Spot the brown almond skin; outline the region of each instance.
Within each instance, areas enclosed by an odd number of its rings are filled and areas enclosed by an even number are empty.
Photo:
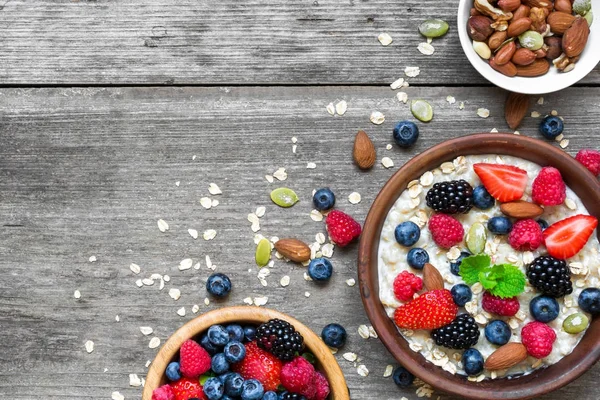
[[[555,11],[549,14],[548,19],[547,17],[547,22],[550,26],[551,31],[555,34],[560,35],[564,34],[568,28],[572,25],[575,20],[575,16],[562,12]]]
[[[506,203],[501,204],[500,208],[502,213],[510,217],[518,219],[524,219],[535,218],[543,214],[544,209],[538,205],[530,202],[519,200],[521,201],[517,201]]]
[[[507,31],[508,37],[515,37],[527,31],[530,27],[532,22],[530,18],[526,17],[517,20],[513,20],[508,27]]]
[[[514,11],[520,7],[521,5],[521,0],[499,0],[498,3],[498,7],[504,11],[506,12],[510,12]]]
[[[295,262],[302,262],[306,261],[310,259],[311,251],[308,245],[301,241],[297,239],[287,238],[289,239],[281,239],[274,244],[275,249],[281,254],[285,257]]]
[[[546,48],[542,48],[540,49],[539,49],[534,52],[536,56],[536,58],[546,58],[547,54],[547,50]]]
[[[556,0],[554,5],[554,9],[557,11],[566,12],[564,13],[572,14],[573,10],[572,9],[572,4],[570,0]]]
[[[554,3],[552,1],[548,0],[523,0],[522,3],[532,8],[535,7],[541,8],[545,8],[551,11],[554,7]]]
[[[528,65],[534,62],[536,58],[538,58],[536,53],[528,49],[521,48],[516,50],[511,60],[515,65],[519,65],[523,66]]]
[[[526,66],[516,66],[517,73],[515,75],[525,77],[533,77],[540,76],[545,74],[549,71],[550,65],[547,59],[536,59],[534,62]]]
[[[473,40],[480,41],[484,42],[495,30],[490,26],[493,22],[490,18],[483,16],[474,16],[469,18],[467,25],[467,30],[469,37]]]
[[[525,117],[529,108],[530,101],[530,97],[527,95],[511,92],[507,97],[505,104],[505,119],[508,125],[512,129],[517,129],[520,124]]]
[[[584,50],[588,40],[590,32],[589,26],[586,20],[578,15],[572,24],[566,31],[563,36],[562,43],[563,52],[570,58],[579,56]]]
[[[502,346],[493,352],[486,360],[484,365],[485,369],[492,371],[495,370],[507,369],[525,360],[528,356],[526,348],[522,343],[511,342]]]
[[[492,68],[497,71],[507,76],[512,77],[516,76],[517,74],[517,67],[511,62],[509,62],[503,65],[498,65],[495,61],[495,57],[489,60],[489,63]]]
[[[423,281],[425,288],[429,291],[433,290],[444,289],[444,283],[442,275],[436,267],[429,263],[425,263],[423,270]]]
[[[525,17],[529,17],[531,8],[530,7],[525,5],[521,5],[513,14],[513,20],[517,20]]]
[[[553,60],[559,57],[562,53],[562,39],[558,37],[545,37],[544,40],[546,46],[548,46],[546,58],[550,60]]]
[[[488,40],[488,47],[493,51],[500,47],[501,44],[506,40],[508,36],[506,31],[498,31],[494,33],[493,33]]]
[[[376,151],[374,146],[368,135],[362,130],[357,133],[355,139],[353,153],[353,158],[358,167],[365,170],[371,168],[375,164],[376,156]]]
[[[516,51],[516,45],[514,41],[511,41],[499,49],[494,57],[496,64],[501,66],[506,64],[511,61],[511,59]]]

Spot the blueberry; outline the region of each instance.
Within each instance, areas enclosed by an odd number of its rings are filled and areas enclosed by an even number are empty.
[[[393,375],[393,380],[396,385],[400,387],[405,387],[410,386],[413,382],[415,378],[413,374],[403,367],[399,366],[394,370]]]
[[[239,362],[245,358],[246,352],[245,346],[241,342],[237,341],[231,341],[224,347],[224,353],[226,360],[230,363],[235,363]]]
[[[261,399],[264,393],[264,389],[262,385],[258,380],[254,379],[250,379],[243,382],[242,388],[241,399],[244,400],[256,400]]]
[[[464,251],[463,250],[460,254],[459,258],[450,264],[450,267],[451,273],[457,276],[460,276],[459,272],[461,263],[464,258],[471,256],[471,253]]]
[[[216,377],[220,379],[223,384],[225,384],[226,381],[231,375],[235,375],[235,373],[231,372],[227,372],[223,374],[222,374]],[[201,378],[202,380],[202,377]]]
[[[204,383],[203,388],[204,393],[208,400],[220,400],[224,393],[224,385],[219,379],[215,377],[211,377]]]
[[[217,346],[211,342],[208,336],[208,334],[204,334],[201,338],[200,344],[211,356],[219,352],[219,346]]]
[[[534,319],[540,322],[547,323],[557,318],[559,314],[559,305],[556,299],[552,297],[548,296],[541,295],[536,297],[531,300],[529,306],[530,312]]]
[[[506,344],[510,340],[511,334],[511,330],[507,323],[501,320],[493,320],[487,324],[484,331],[486,338],[490,343],[497,345],[502,345]]]
[[[408,121],[402,121],[397,124],[393,130],[393,137],[397,145],[403,148],[408,148],[415,144],[419,136],[419,130],[416,124],[412,122]]]
[[[224,297],[228,295],[231,289],[231,282],[229,278],[225,275],[221,273],[215,273],[210,275],[207,281],[206,286],[206,290],[212,295],[216,297]]]
[[[244,326],[244,334],[246,341],[252,341],[255,339],[256,335],[256,327],[252,326]]]
[[[548,228],[549,226],[548,222],[542,219],[538,219],[537,222],[542,230],[542,231]]]
[[[396,240],[399,244],[404,246],[409,247],[415,244],[419,240],[420,236],[420,230],[418,226],[414,222],[410,221],[406,221],[398,225],[395,229],[395,236]]]
[[[468,302],[472,299],[472,292],[469,286],[465,284],[457,284],[451,288],[451,293],[453,297],[455,304],[462,307]]]
[[[234,324],[225,327],[226,331],[230,334],[229,335],[231,341],[235,341],[242,342],[244,338],[244,331],[243,329],[240,325]]]
[[[222,374],[228,371],[230,367],[229,363],[226,358],[224,353],[219,353],[215,355],[214,355],[211,360],[211,370],[217,374]]]
[[[424,268],[425,263],[428,263],[430,259],[428,253],[425,249],[421,248],[412,248],[408,253],[407,258],[407,262],[411,267],[419,270]]]
[[[168,364],[168,365],[165,373],[169,381],[176,381],[180,379],[181,377],[180,368],[180,364],[177,362],[172,362]]]
[[[267,391],[269,392],[265,392],[262,398],[262,400],[278,400],[279,397],[278,397],[277,393],[272,391]]]
[[[224,382],[224,390],[225,394],[229,396],[234,397],[240,396],[242,392],[242,386],[244,382],[243,378],[240,374],[236,373],[232,373],[227,375],[227,377]]]
[[[222,325],[212,325],[208,330],[207,334],[210,341],[213,345],[221,347],[225,345],[229,342],[229,334]]]
[[[473,202],[474,206],[482,210],[486,210],[494,206],[495,200],[489,193],[483,185],[481,185],[474,188],[473,193]]]
[[[313,204],[317,210],[324,211],[331,209],[335,204],[335,196],[333,192],[328,188],[323,188],[318,190],[317,190],[313,196]]]
[[[476,348],[471,348],[464,351],[462,358],[463,368],[467,374],[472,376],[479,375],[483,371],[484,365],[484,360],[482,355]]]
[[[490,232],[495,234],[502,235],[508,234],[512,229],[512,222],[508,218],[501,216],[493,217],[488,220],[487,227]]]
[[[333,270],[333,266],[329,260],[325,258],[316,258],[310,261],[308,268],[308,275],[315,281],[319,282],[323,282],[327,281],[331,278]]]
[[[562,120],[558,117],[554,116],[546,116],[541,122],[539,128],[540,133],[547,139],[553,140],[563,132],[564,128],[564,124]]]
[[[220,399],[221,400],[234,400],[233,398],[227,395],[223,395]],[[188,400],[199,400],[201,399],[191,398]]]
[[[584,311],[589,313],[595,316],[600,314],[600,289],[594,288],[588,288],[583,290],[580,294],[578,298],[578,304],[580,308]]]
[[[347,338],[347,334],[344,327],[336,323],[332,323],[325,326],[321,332],[321,336],[325,344],[329,346],[334,348],[338,348],[343,347],[345,343]]]

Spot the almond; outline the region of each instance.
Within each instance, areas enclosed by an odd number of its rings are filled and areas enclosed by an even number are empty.
[[[542,58],[537,56],[537,53],[525,48],[521,48],[516,51],[511,60],[514,64],[523,66],[528,65],[534,62],[536,58]],[[545,58],[545,53],[544,56]]]
[[[562,43],[563,52],[570,58],[579,56],[583,51],[587,43],[590,32],[590,29],[586,19],[579,16],[577,16],[572,24],[565,32],[563,36]]]
[[[526,31],[530,28],[532,22],[530,18],[526,17],[517,20],[513,20],[508,27],[507,32],[509,37],[516,37]]]
[[[505,31],[497,31],[490,36],[488,40],[488,46],[492,51],[498,49],[501,45],[507,38],[507,32]]]
[[[510,12],[514,11],[520,7],[521,5],[521,0],[499,0],[497,4],[499,8],[506,12]]]
[[[543,75],[547,73],[550,67],[549,62],[545,59],[536,59],[534,62],[526,66],[516,66],[517,73],[515,75],[525,77],[535,77]]]
[[[495,57],[495,63],[501,66],[510,62],[512,57],[516,50],[516,45],[514,41],[510,41],[503,46],[497,50]]]
[[[557,11],[549,14],[547,21],[550,26],[551,32],[561,35],[565,33],[568,28],[572,25],[575,19],[575,16],[562,12]]]
[[[510,92],[508,96],[505,105],[505,118],[507,123],[511,129],[516,129],[521,123],[527,113],[529,106],[530,101],[530,97],[526,95],[517,93]]]
[[[522,18],[527,17],[530,15],[531,8],[530,7],[525,5],[521,5],[513,14],[513,20],[517,20]]]
[[[308,245],[298,239],[288,238],[278,240],[274,245],[275,248],[280,254],[289,259],[296,262],[303,262],[309,260],[311,255],[311,251]]]
[[[485,369],[493,371],[496,370],[507,369],[525,360],[528,356],[526,348],[523,344],[511,342],[502,346],[492,353],[486,360],[484,365]]]
[[[550,10],[552,9],[554,5],[552,1],[546,0],[523,0],[522,3],[532,8],[535,7],[542,8],[546,8]]]
[[[429,263],[425,263],[423,270],[423,282],[425,287],[428,291],[440,289],[444,289],[444,283],[443,278],[439,271],[438,271],[436,267]]]
[[[515,65],[511,62],[509,62],[503,65],[498,65],[495,61],[495,57],[489,60],[489,62],[490,66],[495,70],[507,76],[512,77],[516,76],[517,74],[517,69]]]
[[[376,153],[375,148],[372,142],[368,136],[365,132],[361,130],[357,133],[354,144],[353,155],[354,160],[358,166],[362,169],[367,169],[371,168],[374,164],[376,159]]]
[[[510,217],[518,219],[525,219],[534,218],[539,216],[543,214],[544,210],[543,208],[536,204],[525,201],[520,200],[501,204],[500,208],[502,213]]]
[[[572,14],[573,10],[572,9],[572,4],[570,0],[556,0],[554,5],[554,9],[557,11],[566,12],[564,13]]]

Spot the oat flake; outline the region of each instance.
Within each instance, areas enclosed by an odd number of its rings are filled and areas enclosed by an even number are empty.
[[[287,287],[290,283],[290,278],[287,274],[280,279],[280,285],[283,287]]]
[[[433,55],[435,51],[435,49],[431,44],[424,42],[422,43],[420,43],[417,48],[419,51],[420,52],[425,55]]]
[[[192,228],[188,229],[188,232],[190,236],[194,239],[197,239],[198,237],[198,231],[195,229],[190,229]]]
[[[487,118],[490,116],[490,112],[489,109],[483,108],[478,108],[477,111],[477,115],[482,118]]]
[[[317,167],[316,163],[312,162],[308,162],[306,168],[309,169],[315,169]]]
[[[369,337],[369,328],[365,325],[360,325],[358,328],[358,332],[359,336],[364,339],[368,339]]]
[[[347,110],[347,102],[343,100],[342,100],[335,105],[335,109],[337,113],[337,114],[341,116],[345,114]]]
[[[460,110],[464,110],[465,109],[465,105],[464,102],[460,102],[459,104],[459,108]]]
[[[454,104],[456,101],[456,99],[452,96],[450,95],[446,97],[446,101],[450,104]]]
[[[114,392],[112,392],[111,397],[112,400],[125,400],[125,398],[120,392],[116,391]]]
[[[256,209],[255,214],[258,218],[260,218],[264,216],[266,212],[266,208],[263,206],[261,206]]]
[[[120,316],[118,315],[115,316],[115,321],[118,322],[120,322]]]
[[[357,373],[361,376],[366,377],[368,376],[369,372],[366,366],[361,364],[362,365],[359,365],[357,369]]]
[[[141,271],[141,269],[139,265],[132,263],[130,265],[130,270],[135,274],[139,274]]]
[[[394,81],[394,82],[390,84],[391,89],[394,90],[401,88],[404,82],[404,78],[400,78]]]
[[[420,73],[420,68],[418,67],[406,67],[404,71],[406,76],[411,77],[415,77],[419,75]]]
[[[273,177],[279,180],[279,181],[283,181],[287,179],[288,176],[284,167],[280,168],[273,173]]]
[[[355,286],[356,282],[355,279],[351,278],[346,280],[346,284],[351,287]]]
[[[561,148],[565,149],[569,145],[569,141],[568,139],[565,139],[561,140],[559,144]]]
[[[310,297],[311,293],[310,295],[310,292],[306,291],[304,294],[306,298]]]
[[[188,258],[186,258],[181,261],[178,267],[179,270],[181,271],[190,269],[192,267],[193,263],[192,259]]]
[[[265,175],[265,179],[270,183],[273,183],[274,181],[273,177],[270,175]]]
[[[203,238],[208,241],[213,239],[215,238],[217,234],[216,230],[210,229],[203,233]]]
[[[94,350],[94,342],[90,340],[89,340],[85,342],[85,348],[87,352],[88,353],[92,353]]]
[[[398,101],[403,103],[406,104],[408,100],[408,94],[405,92],[398,92],[396,95]]]
[[[310,216],[313,221],[318,222],[322,221],[323,219],[323,214],[319,211],[315,209],[314,209],[310,212]]]
[[[177,301],[181,297],[181,293],[179,289],[175,288],[171,288],[169,291],[169,295],[173,300]]]
[[[392,145],[391,144],[387,144],[386,146],[386,150],[391,150],[392,149]]]
[[[544,97],[540,97],[537,101],[537,104],[542,105],[544,104]]]
[[[167,222],[162,219],[159,219],[157,222],[158,227],[161,233],[162,232],[167,232],[165,231],[169,230],[169,226]]]
[[[390,45],[393,41],[392,37],[387,33],[382,33],[378,35],[378,39],[381,44],[381,45],[386,46]]]
[[[185,307],[181,307],[181,308],[177,310],[177,314],[182,317],[183,317],[187,314],[186,313]]]
[[[353,192],[349,195],[348,199],[351,204],[356,204],[360,203],[361,199],[361,197],[360,193],[356,192]]]
[[[210,209],[212,206],[212,202],[210,198],[206,197],[202,197],[200,200],[200,205],[206,209]]]
[[[217,185],[214,183],[210,183],[208,190],[211,195],[218,195],[222,194],[222,192],[218,185]]]
[[[536,111],[532,111],[531,114],[530,114],[532,118],[538,118],[542,115],[540,113]]]
[[[141,327],[140,328],[141,333],[145,336],[147,336],[153,333],[153,328],[145,326]]]
[[[330,243],[328,243],[323,245],[321,250],[323,256],[329,258],[333,256],[334,245]]]
[[[194,314],[198,313],[199,309],[200,309],[199,305],[195,304],[192,307],[192,311]]]
[[[79,299],[81,298],[81,294],[79,290],[75,290],[74,293],[74,297],[75,299]]]
[[[315,235],[315,239],[317,243],[321,244],[325,243],[325,241],[326,239],[324,234],[320,232]]]
[[[346,353],[344,353],[342,357],[346,360],[350,362],[352,362],[356,361],[358,357],[356,353],[348,352]]]
[[[158,347],[160,344],[160,338],[156,337],[154,337],[150,340],[149,345],[149,347],[150,349],[154,349]]]
[[[378,111],[373,111],[370,116],[370,121],[374,124],[378,125],[382,124],[385,120],[385,118],[384,114]]]
[[[387,365],[383,374],[384,375],[382,376],[386,378],[391,376],[393,372],[393,368],[394,369],[393,365]]]
[[[570,209],[571,210],[575,210],[577,209],[577,205],[576,204],[572,199],[568,198],[567,198],[564,203],[565,203],[566,207]]]
[[[97,260],[96,256],[90,256],[88,260],[89,260],[90,263],[96,262]]]
[[[255,306],[262,306],[268,303],[268,297],[264,296],[261,297],[255,297],[253,301]]]
[[[327,112],[331,115],[335,115],[335,108],[333,103],[329,103],[326,107]]]
[[[139,280],[136,280],[135,284],[137,285],[135,286],[142,287],[143,285],[143,283],[141,279],[137,279]]]
[[[129,385],[133,387],[139,387],[142,385],[142,381],[141,380],[138,376],[137,374],[129,374]]]
[[[394,162],[390,159],[392,158],[387,157],[383,157],[381,161],[381,162],[384,167],[389,169],[390,168],[394,167]]]

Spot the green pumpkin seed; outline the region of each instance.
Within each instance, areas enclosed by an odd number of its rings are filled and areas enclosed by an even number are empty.
[[[476,222],[470,228],[466,238],[467,246],[470,252],[475,255],[483,253],[485,246],[487,238],[486,230],[484,226],[480,223]]]
[[[592,6],[591,4],[591,0],[575,0],[572,7],[573,11],[577,14],[583,16],[589,11],[590,11]]]
[[[581,313],[574,313],[566,318],[563,323],[563,328],[566,332],[571,334],[575,334],[579,333],[583,331],[588,327],[589,323],[589,319],[585,314]]]
[[[279,188],[272,191],[270,195],[272,201],[279,206],[284,208],[288,208],[294,205],[299,199],[296,193],[292,190],[288,188]]]
[[[431,105],[427,101],[421,100],[413,100],[411,103],[411,111],[414,116],[418,119],[423,122],[428,122],[432,120],[433,116],[433,110]]]
[[[267,265],[270,259],[271,255],[271,245],[268,239],[261,239],[258,244],[256,249],[255,258],[256,262],[259,267],[262,267]]]
[[[446,34],[449,28],[448,23],[442,20],[438,19],[430,19],[432,20],[427,20],[421,23],[418,28],[420,33],[424,36],[430,38],[435,38],[440,37]]]
[[[525,32],[519,36],[519,42],[521,46],[527,49],[534,51],[539,50],[544,44],[544,39],[541,34],[535,31],[530,31]]]
[[[591,26],[593,22],[593,14],[592,10],[591,10],[587,12],[584,17],[587,21],[589,26]]]

